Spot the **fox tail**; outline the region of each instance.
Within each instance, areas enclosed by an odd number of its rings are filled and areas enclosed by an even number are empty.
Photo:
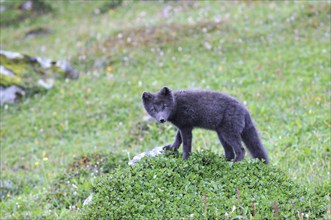
[[[242,139],[253,158],[257,158],[261,160],[263,159],[264,163],[268,164],[269,162],[268,156],[266,151],[262,143],[256,128],[252,121],[251,116],[250,118],[249,112],[246,116],[245,121],[245,126],[243,131],[241,135]]]

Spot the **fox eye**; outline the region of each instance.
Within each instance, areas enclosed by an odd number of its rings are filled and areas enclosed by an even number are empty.
[[[163,108],[167,108],[168,107],[167,104],[163,104]]]
[[[150,110],[151,112],[155,112],[155,108],[153,107],[151,107]]]

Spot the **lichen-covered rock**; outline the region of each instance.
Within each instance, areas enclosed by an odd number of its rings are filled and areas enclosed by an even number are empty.
[[[37,57],[33,57],[14,52],[0,50],[0,82],[1,90],[0,103],[2,104],[6,102],[13,102],[17,99],[18,93],[21,96],[25,94],[25,91],[28,94],[40,91],[44,89],[51,89],[54,83],[54,80],[67,78],[72,79],[76,79],[79,77],[79,73],[71,64],[66,61],[55,61],[48,59]],[[21,91],[17,93],[19,87]],[[9,97],[11,98],[4,98]]]

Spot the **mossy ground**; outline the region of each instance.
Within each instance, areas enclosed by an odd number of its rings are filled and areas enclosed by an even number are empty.
[[[217,90],[233,95],[246,104],[255,122],[270,156],[270,169],[281,169],[286,177],[284,181],[307,189],[311,192],[325,191],[330,184],[330,130],[331,126],[330,109],[330,2],[257,2],[251,1],[235,2],[213,1],[189,2],[166,2],[124,1],[119,7],[106,9],[103,1],[87,1],[82,4],[76,1],[46,1],[52,6],[52,12],[29,18],[13,26],[1,27],[1,49],[37,56],[69,60],[82,74],[78,81],[59,84],[46,93],[27,98],[17,105],[6,105],[0,109],[1,119],[0,135],[1,141],[1,181],[12,184],[2,191],[4,196],[0,204],[1,218],[8,219],[38,218],[61,219],[77,218],[82,212],[81,205],[84,197],[90,193],[95,180],[88,174],[73,179],[78,190],[76,194],[72,185],[57,180],[68,172],[68,168],[75,158],[97,154],[112,158],[112,155],[133,155],[155,147],[172,143],[176,130],[169,124],[158,124],[144,121],[145,114],[141,104],[142,91],[156,91],[166,85],[172,89],[197,88]],[[193,152],[203,149],[222,155],[223,151],[216,136],[212,131],[194,130]],[[50,34],[23,38],[27,33],[39,27],[49,27]],[[64,201],[63,197],[49,194],[57,189],[67,191],[68,199]],[[90,174],[90,169],[82,166]],[[324,205],[320,210],[328,210]]]

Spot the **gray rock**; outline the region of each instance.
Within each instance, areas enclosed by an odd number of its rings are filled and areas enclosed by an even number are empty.
[[[24,57],[22,54],[15,52],[0,50],[0,55],[3,55],[9,59],[17,59],[15,58],[19,59],[23,59]]]
[[[83,205],[83,207],[87,205],[91,202],[93,197],[93,193],[92,193],[84,200]]]
[[[4,6],[0,5],[0,12],[2,12],[6,10],[7,8]]]
[[[7,88],[5,87],[0,86],[0,105],[2,105],[5,103],[14,103],[18,100],[23,96],[25,95],[25,94],[24,90],[17,86],[13,85]]]
[[[158,155],[163,153],[164,152],[163,147],[157,147],[153,149],[152,150],[141,153],[135,156],[134,156],[132,160],[130,160],[128,164],[131,166],[133,166],[138,162],[144,157],[146,156],[150,157],[154,157]]]
[[[57,61],[55,65],[64,71],[65,75],[66,78],[75,79],[77,79],[79,77],[79,73],[69,62],[65,61]]]
[[[0,74],[1,74],[9,76],[14,76],[14,73],[10,70],[9,70],[3,66],[1,64],[0,66]]]
[[[33,4],[34,3],[30,0],[29,1],[25,1],[25,2],[21,4],[20,9],[24,11],[28,11],[32,10]]]

